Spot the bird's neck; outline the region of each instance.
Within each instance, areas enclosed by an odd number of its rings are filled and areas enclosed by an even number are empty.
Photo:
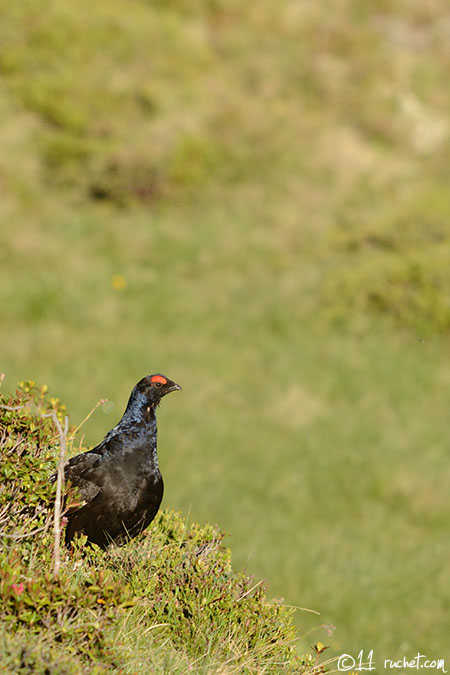
[[[149,405],[146,397],[139,392],[131,396],[128,402],[126,409],[122,418],[121,423],[125,426],[131,425],[137,423],[149,423],[156,426],[156,405]]]
[[[112,429],[108,433],[105,437],[104,442],[108,442],[119,433],[133,433],[131,434],[141,433],[152,439],[151,446],[156,454],[157,430],[157,421],[156,417],[155,406],[149,406],[145,396],[131,396],[127,407],[119,423]]]

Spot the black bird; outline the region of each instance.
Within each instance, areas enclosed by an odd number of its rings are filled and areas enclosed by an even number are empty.
[[[157,430],[156,409],[163,396],[175,390],[181,390],[180,386],[162,374],[157,373],[143,378],[133,389],[122,419],[105,437],[101,443],[89,451],[71,458],[65,467],[65,480],[71,483],[77,498],[77,503],[68,505],[65,542],[69,544],[76,533],[85,534],[89,542],[105,548],[113,542],[121,545],[136,536],[150,524],[158,511],[163,495],[163,481],[159,468],[157,454]]]

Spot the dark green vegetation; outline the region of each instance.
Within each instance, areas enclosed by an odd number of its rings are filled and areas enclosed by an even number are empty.
[[[67,403],[76,424],[102,395],[111,401],[86,424],[86,444],[97,442],[122,414],[130,387],[147,372],[169,372],[183,387],[183,394],[160,409],[160,460],[166,484],[165,504],[183,511],[195,522],[216,522],[231,535],[234,566],[268,578],[272,593],[322,614],[296,613],[306,647],[321,638],[340,652],[374,648],[378,660],[423,652],[439,658],[448,642],[449,587],[446,573],[449,553],[448,460],[450,229],[450,116],[448,8],[447,1],[325,0],[231,2],[49,1],[43,13],[32,0],[11,3],[0,13],[0,129],[2,368],[8,376],[4,389],[27,377],[46,383]],[[331,638],[320,625],[335,624]]]
[[[229,551],[222,544],[223,535],[214,527],[189,525],[172,511],[159,514],[151,530],[122,549],[114,548],[105,553],[99,550],[83,549],[83,539],[79,540],[71,552],[63,550],[62,566],[56,576],[51,574],[53,545],[52,512],[54,489],[47,479],[54,468],[57,431],[51,420],[43,416],[53,409],[63,413],[57,401],[49,399],[44,390],[28,383],[13,397],[0,397],[1,404],[14,410],[0,409],[1,465],[0,584],[2,667],[4,672],[50,672],[54,673],[107,672],[117,668],[122,672],[157,672],[184,673],[193,668],[198,672],[313,672],[314,658],[300,659],[296,654],[292,609],[266,600],[261,584],[231,570]]]

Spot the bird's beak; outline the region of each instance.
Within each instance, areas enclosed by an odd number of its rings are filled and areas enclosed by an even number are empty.
[[[167,393],[178,390],[182,391],[182,387],[176,383],[172,382],[167,390]]]

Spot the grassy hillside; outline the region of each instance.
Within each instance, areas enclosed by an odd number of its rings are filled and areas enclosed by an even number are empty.
[[[224,547],[222,533],[210,526],[189,525],[175,512],[160,513],[149,530],[122,548],[112,547],[105,552],[85,546],[86,537],[78,539],[69,550],[53,543],[55,488],[48,479],[61,448],[75,443],[75,429],[67,437],[57,426],[63,423],[64,412],[57,400],[48,398],[45,388],[25,383],[14,397],[0,396],[1,474],[0,572],[2,668],[4,672],[98,673],[116,671],[134,673],[184,673],[188,671],[234,673],[272,672],[305,673],[323,672],[318,662],[323,645],[301,659],[296,654],[296,637],[291,608],[266,601],[262,582],[232,571],[229,550]],[[58,531],[65,526],[56,514]]]
[[[450,323],[449,89],[446,85],[449,64],[447,4],[442,0],[425,3],[343,0],[336,3],[259,0],[248,7],[234,1],[184,2],[48,2],[45,13],[26,0],[3,7],[0,17],[0,133],[2,360],[9,390],[22,378],[45,382],[66,401],[76,424],[101,396],[110,402],[87,423],[85,444],[94,443],[119,419],[132,386],[146,373],[160,369],[181,383],[184,395],[163,405],[159,414],[161,464],[167,488],[164,502],[199,522],[217,522],[230,536],[235,566],[269,579],[271,591],[289,603],[318,610],[321,616],[297,612],[305,648],[318,639],[331,643],[336,653],[374,649],[379,661],[420,652],[443,657],[450,595],[445,573],[449,550],[447,428],[450,381],[448,334]]]

